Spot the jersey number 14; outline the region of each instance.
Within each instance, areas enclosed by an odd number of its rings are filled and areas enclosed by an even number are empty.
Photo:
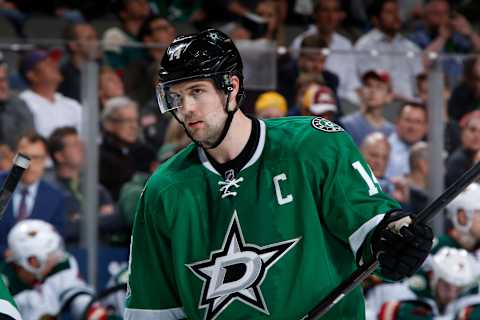
[[[380,192],[378,185],[379,187],[378,181],[372,172],[370,168],[368,168],[370,173],[370,175],[367,171],[359,161],[355,161],[352,165],[353,168],[358,171],[358,172],[367,185],[368,186],[368,190],[369,196],[372,196]]]

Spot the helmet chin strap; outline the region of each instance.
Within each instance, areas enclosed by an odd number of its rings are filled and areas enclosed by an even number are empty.
[[[201,147],[205,149],[213,149],[220,145],[224,139],[227,134],[232,122],[234,114],[238,109],[238,107],[231,111],[230,112],[228,108],[230,96],[232,90],[228,90],[225,104],[224,109],[227,114],[227,118],[225,122],[224,126],[220,135],[217,139],[212,145],[207,147],[200,142],[194,139],[187,129],[184,122],[181,121],[176,114],[175,111],[171,111],[174,117],[183,127],[187,135],[196,145]]]

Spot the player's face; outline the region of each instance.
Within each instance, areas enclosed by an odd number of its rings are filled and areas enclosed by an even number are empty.
[[[462,290],[461,289],[460,287],[454,285],[447,282],[442,279],[439,279],[436,288],[436,299],[438,304],[444,306],[456,299],[460,294]]]
[[[217,90],[212,81],[208,80],[192,80],[175,84],[170,88],[169,93],[177,96],[181,101],[181,107],[175,111],[180,121],[184,123],[186,129],[191,136],[198,142],[207,147],[213,145],[221,135],[227,116],[224,110],[225,100],[225,96]]]

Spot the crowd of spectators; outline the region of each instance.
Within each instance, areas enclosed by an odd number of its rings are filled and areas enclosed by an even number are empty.
[[[63,31],[62,46],[40,47],[18,53],[18,62],[1,58],[0,67],[0,129],[2,169],[6,169],[22,137],[35,132],[44,138],[55,140],[45,165],[49,173],[56,172],[58,180],[62,181],[61,173],[65,171],[62,143],[57,131],[83,136],[82,109],[89,107],[82,105],[81,68],[85,61],[95,61],[99,66],[98,99],[101,116],[99,188],[116,211],[122,186],[138,173],[149,173],[158,162],[158,150],[168,145],[181,146],[188,142],[168,116],[161,115],[157,110],[154,88],[156,73],[165,48],[180,31],[175,28],[189,24],[191,32],[213,24],[230,35],[242,48],[250,78],[258,77],[265,72],[248,66],[253,60],[247,48],[277,48],[270,62],[263,62],[277,74],[262,85],[249,87],[247,78],[247,98],[242,108],[262,118],[302,115],[322,116],[340,124],[350,133],[355,143],[367,151],[372,141],[383,141],[390,154],[382,169],[376,169],[377,178],[392,192],[401,190],[412,173],[411,151],[416,143],[427,140],[428,109],[428,74],[435,60],[431,55],[445,53],[470,54],[462,60],[449,56],[440,60],[445,70],[445,120],[446,184],[450,183],[480,158],[477,134],[480,68],[475,51],[480,45],[479,36],[474,27],[461,12],[476,9],[465,4],[463,8],[446,0],[412,1],[388,0],[359,2],[335,0],[295,1],[276,0],[191,2],[177,1],[115,0],[108,7],[89,1],[68,1],[41,8],[27,1],[2,1],[0,13],[19,28],[19,37],[24,36],[21,26],[38,13],[69,21]],[[100,32],[91,21],[111,14],[118,22]],[[58,185],[73,194],[79,203],[80,177]],[[217,16],[211,6],[225,9],[224,15]],[[77,203],[75,213],[68,216],[78,218],[81,206]],[[82,175],[83,170],[80,166],[74,176]],[[401,192],[402,202],[409,192]],[[383,133],[383,139],[370,134]]]
[[[480,5],[465,0],[462,6],[448,0],[383,0],[367,1],[317,0],[195,1],[115,0],[106,5],[101,1],[65,1],[39,6],[33,1],[0,1],[0,16],[12,23],[20,40],[29,40],[23,27],[31,17],[40,14],[67,21],[60,47],[41,46],[18,54],[18,63],[0,56],[0,171],[8,170],[14,154],[21,150],[33,159],[33,163],[15,194],[1,226],[0,249],[5,247],[4,236],[16,221],[27,218],[43,219],[55,225],[71,247],[79,245],[79,228],[84,214],[83,191],[85,163],[82,110],[89,107],[82,100],[81,67],[88,60],[98,63],[98,99],[100,115],[98,209],[101,240],[108,244],[127,247],[137,198],[146,180],[156,167],[190,142],[180,126],[167,115],[161,115],[158,111],[154,88],[156,74],[166,47],[186,26],[192,31],[214,26],[227,33],[239,44],[247,65],[254,60],[248,49],[275,49],[270,62],[275,75],[260,86],[247,86],[247,97],[242,109],[263,119],[290,116],[322,116],[343,126],[363,153],[381,187],[397,199],[407,210],[418,211],[428,202],[428,112],[428,74],[435,63],[441,63],[445,76],[445,87],[442,92],[446,109],[441,110],[445,123],[445,186],[450,184],[480,159],[480,65],[479,61],[480,37],[471,17]],[[92,21],[106,17],[117,19],[116,23],[100,32]],[[250,78],[265,76],[263,68],[249,68]]]

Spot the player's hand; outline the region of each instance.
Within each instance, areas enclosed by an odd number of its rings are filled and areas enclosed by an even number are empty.
[[[374,254],[378,259],[380,266],[380,274],[388,279],[396,281],[414,274],[422,264],[430,252],[432,246],[433,236],[432,230],[428,225],[421,223],[415,223],[414,216],[410,213],[400,211],[396,211],[388,214],[376,228],[372,238],[372,250]]]

